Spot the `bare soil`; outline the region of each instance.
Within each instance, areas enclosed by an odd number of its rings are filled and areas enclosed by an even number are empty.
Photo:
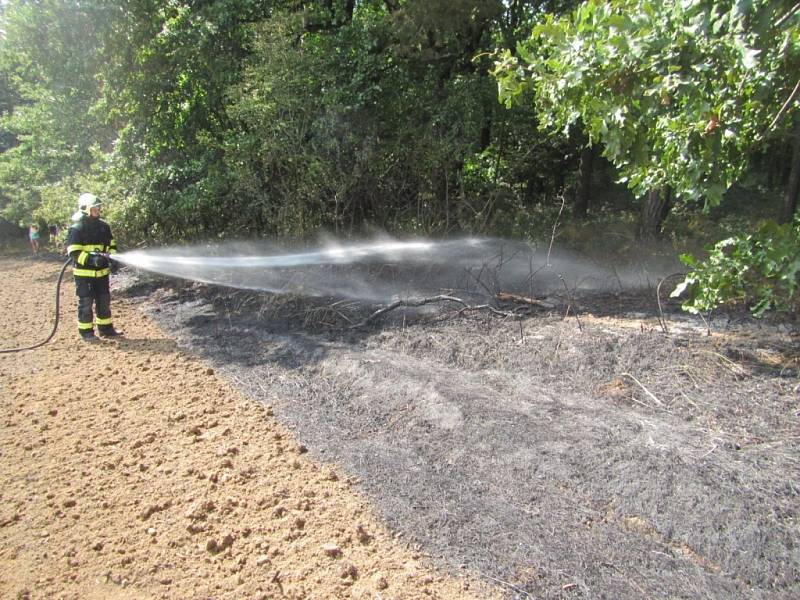
[[[53,341],[38,350],[0,355],[0,599],[105,599],[428,598],[491,598],[498,594],[464,569],[443,574],[421,550],[387,527],[383,516],[354,484],[354,475],[323,455],[324,448],[310,448],[282,423],[291,421],[260,397],[249,397],[202,357],[180,345],[138,310],[137,301],[114,294],[115,324],[126,332],[125,339],[86,344],[76,339],[74,290],[68,274],[62,290],[61,325]],[[0,258],[1,349],[25,346],[45,338],[52,323],[53,292],[60,261],[9,255]],[[270,396],[285,403],[281,386],[275,386]]]
[[[663,318],[652,290],[636,294],[579,295],[573,290],[547,300],[556,308],[535,307],[518,320],[487,312],[461,312],[461,306],[444,303],[414,312],[400,308],[363,327],[353,327],[379,307],[333,298],[309,298],[240,292],[191,284],[151,284],[133,281],[126,292],[188,352],[198,355],[249,398],[273,407],[275,415],[308,450],[312,460],[334,465],[357,485],[390,528],[419,545],[445,573],[467,573],[497,585],[510,598],[800,598],[800,356],[796,324],[756,322],[744,316],[725,315],[706,324],[663,300]]]

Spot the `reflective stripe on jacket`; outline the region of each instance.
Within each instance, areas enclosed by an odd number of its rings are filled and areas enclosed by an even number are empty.
[[[107,276],[111,269],[107,267],[99,269],[88,265],[87,261],[91,252],[99,252],[112,254],[116,253],[116,244],[108,224],[101,219],[84,216],[76,223],[70,227],[67,243],[67,253],[73,258],[73,276],[78,277],[86,277],[97,278]]]

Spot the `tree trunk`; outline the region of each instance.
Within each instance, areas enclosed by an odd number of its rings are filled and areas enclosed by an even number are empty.
[[[483,123],[485,124],[481,127],[479,141],[479,151],[484,151],[490,146],[491,142],[491,136],[492,132],[491,125],[491,118],[489,118]]]
[[[667,187],[666,189],[652,190],[648,193],[642,208],[637,234],[638,239],[652,239],[660,236],[662,224],[669,212],[670,207],[671,193]]]
[[[800,195],[800,126],[796,126],[794,134],[793,147],[791,161],[791,169],[785,196],[781,221],[785,223],[791,222],[794,217],[796,211],[798,199],[798,195]]]
[[[593,146],[585,146],[581,152],[580,158],[578,187],[575,198],[573,210],[573,216],[575,220],[582,220],[586,218],[589,206],[590,196],[594,167],[594,156],[595,152]]]

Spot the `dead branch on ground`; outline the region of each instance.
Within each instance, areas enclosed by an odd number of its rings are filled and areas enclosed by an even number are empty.
[[[539,306],[550,309],[555,308],[555,305],[530,296],[524,296],[507,292],[497,292],[497,300],[503,302],[511,302]]]
[[[350,327],[352,329],[364,327],[371,322],[393,310],[402,307],[408,307],[412,308],[442,302],[452,302],[463,306],[456,315],[460,315],[466,312],[471,312],[485,310],[493,314],[507,318],[514,318],[519,316],[515,314],[498,310],[488,304],[480,305],[471,305],[459,298],[452,296],[442,295],[431,297],[418,299],[398,300],[376,311],[360,322]]]

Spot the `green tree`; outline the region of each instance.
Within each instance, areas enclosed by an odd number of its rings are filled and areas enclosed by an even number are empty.
[[[797,4],[767,0],[662,2],[646,0],[586,1],[567,17],[546,16],[533,30],[531,37],[515,50],[502,52],[495,68],[501,99],[508,104],[515,102],[526,88],[532,90],[543,129],[567,131],[575,125],[585,129],[591,143],[602,143],[603,153],[618,169],[621,179],[639,196],[649,195],[643,211],[642,233],[654,232],[653,223],[659,223],[670,194],[682,200],[701,200],[707,207],[719,203],[725,190],[741,175],[751,151],[769,136],[785,134],[788,120],[772,123],[797,82],[800,65],[800,33]]]
[[[100,84],[96,78],[100,68],[104,18],[103,12],[90,3],[80,3],[61,0],[19,0],[5,5],[2,15],[3,43],[0,49],[0,65],[5,89],[0,130],[6,143],[0,158],[0,211],[11,221],[27,222],[37,215],[36,209],[42,202],[41,190],[91,167],[95,149],[109,147],[114,133],[98,110]]]
[[[121,193],[115,213],[130,236],[155,240],[171,240],[212,235],[230,231],[235,214],[230,205],[231,186],[224,160],[224,142],[232,127],[225,109],[225,91],[238,79],[242,62],[248,53],[249,24],[269,14],[275,3],[246,0],[189,1],[164,3],[147,0],[133,0],[122,3],[109,1],[103,3],[115,8],[113,27],[105,41],[106,65],[102,72],[105,102],[119,132],[113,159],[113,176]]]
[[[270,224],[280,233],[306,234],[321,226],[347,231],[367,225],[421,232],[441,231],[486,226],[486,217],[477,215],[483,202],[464,202],[464,168],[472,157],[488,149],[497,139],[498,107],[492,81],[475,57],[491,47],[503,15],[503,3],[492,1],[446,3],[412,1],[401,3],[367,2],[357,4],[352,11],[330,13],[286,11],[255,26],[253,50],[241,81],[231,87],[229,113],[239,122],[225,152],[229,172],[235,173],[236,197],[254,198],[253,223]]]

